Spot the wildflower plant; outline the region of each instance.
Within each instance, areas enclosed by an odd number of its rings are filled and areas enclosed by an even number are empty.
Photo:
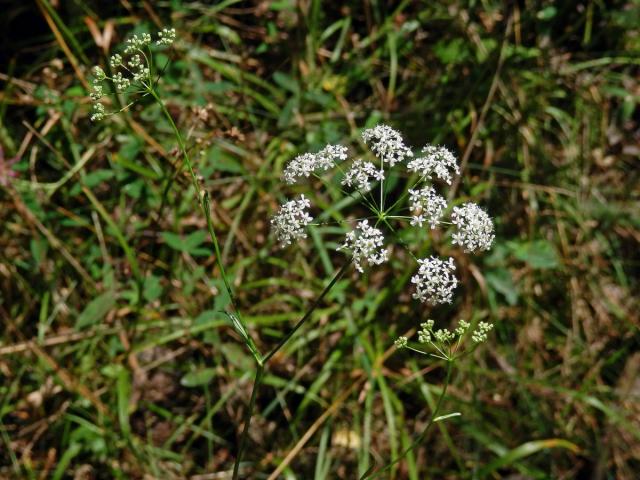
[[[90,96],[93,103],[93,111],[90,117],[91,121],[97,122],[124,111],[142,97],[150,96],[160,108],[164,117],[171,127],[184,163],[178,166],[179,171],[185,164],[190,175],[200,209],[205,217],[216,263],[221,275],[226,293],[230,299],[231,312],[225,312],[235,330],[240,336],[255,360],[257,366],[256,377],[248,411],[252,412],[257,390],[260,384],[265,364],[293,334],[295,330],[270,352],[264,355],[259,352],[239,309],[225,268],[222,261],[220,245],[211,216],[211,207],[208,191],[201,186],[183,136],[168,110],[158,87],[160,75],[153,60],[153,49],[171,46],[176,38],[176,31],[172,28],[164,28],[157,36],[155,42],[150,34],[134,35],[128,39],[122,53],[112,54],[109,63],[113,73],[110,77],[99,65],[92,69],[93,78]],[[129,97],[130,101],[122,109],[108,112],[102,100],[108,92],[105,87],[113,94]],[[241,457],[252,415],[248,415],[245,419],[242,435],[234,465],[233,480],[238,478]],[[305,205],[305,200],[301,199],[299,204],[292,204],[288,214],[298,222],[299,209],[297,205]],[[299,238],[300,232],[294,229],[289,232],[291,239]],[[165,189],[165,193],[171,185],[172,175]]]
[[[473,329],[470,323],[464,320],[460,320],[457,327],[453,330],[444,328],[434,329],[435,322],[430,319],[420,324],[420,329],[418,333],[418,343],[424,347],[418,348],[409,343],[408,337],[399,337],[395,342],[396,348],[401,349],[405,348],[420,354],[434,357],[449,362],[453,362],[457,359],[471,352],[480,344],[487,341],[489,332],[493,329],[493,325],[487,322],[479,322]],[[422,350],[427,347],[430,351]]]
[[[417,154],[407,145],[400,132],[387,125],[379,125],[362,131],[361,138],[369,150],[353,156],[345,146],[328,145],[316,153],[304,153],[291,160],[284,168],[283,179],[287,184],[302,187],[314,183],[310,196],[286,201],[271,220],[273,234],[283,248],[291,248],[293,243],[305,239],[307,230],[336,222],[344,237],[336,249],[351,257],[338,273],[339,277],[351,263],[357,272],[364,274],[395,257],[402,261],[410,260],[414,264],[406,267],[414,272],[410,280],[413,299],[431,306],[452,303],[458,282],[454,257],[433,253],[432,230],[443,230],[452,247],[462,249],[461,255],[489,250],[494,240],[494,225],[488,214],[476,203],[454,201],[450,206],[440,190],[449,186],[460,171],[455,155],[444,146],[426,145]],[[481,322],[472,332],[470,323],[461,320],[456,330],[434,329],[433,319],[421,324],[418,341],[431,348],[431,353],[415,347],[404,337],[397,338],[395,345],[400,349],[407,349],[445,361],[447,372],[444,386],[428,425],[413,445],[384,468],[367,472],[362,478],[373,477],[393,466],[422,440],[433,423],[459,414],[437,416],[449,383],[453,364],[463,354],[464,338],[469,334],[474,345],[485,341],[492,325]],[[331,210],[320,212],[311,204],[318,191],[318,183],[330,191],[338,186],[339,192],[351,199],[352,213],[331,223]],[[415,234],[412,238],[427,240],[407,244],[405,231],[412,229]],[[403,249],[408,255],[398,255]],[[425,247],[431,247],[427,256]]]
[[[456,158],[446,147],[427,145],[415,156],[399,132],[387,125],[379,125],[362,131],[362,141],[371,149],[367,158],[350,156],[346,147],[339,145],[328,145],[316,153],[305,153],[294,158],[284,169],[283,180],[288,184],[302,184],[314,178],[329,188],[338,183],[343,194],[356,200],[356,214],[344,221],[339,222],[344,228],[344,240],[337,250],[348,253],[356,270],[361,273],[388,261],[392,257],[394,249],[405,249],[415,263],[415,273],[411,279],[414,288],[413,297],[421,302],[433,305],[451,303],[458,280],[455,273],[456,267],[453,257],[441,258],[433,255],[419,258],[423,245],[408,245],[398,233],[405,228],[417,229],[421,238],[429,237],[430,231],[441,227],[452,227],[449,237],[453,246],[460,246],[467,254],[488,250],[494,239],[494,227],[491,219],[481,207],[471,202],[450,209],[444,196],[439,193],[440,184],[450,185],[454,176],[460,173]],[[324,224],[327,215],[321,212],[314,221],[311,215],[311,200],[303,196],[304,204],[299,201],[286,201],[272,220],[272,231],[282,247],[289,247],[293,242],[306,238],[306,229]],[[391,189],[384,186],[394,176],[407,178],[408,187],[390,201]],[[290,211],[295,204],[298,208],[298,215],[291,215]]]
[[[267,353],[261,352],[243,318],[223,263],[218,239],[211,216],[210,198],[206,189],[201,186],[183,136],[167,109],[159,84],[162,69],[158,69],[153,56],[154,49],[172,45],[176,37],[176,30],[169,28],[161,31],[155,39],[148,33],[130,36],[120,53],[114,53],[109,59],[110,75],[100,66],[93,67],[92,89],[89,95],[93,104],[92,121],[101,121],[128,108],[141,98],[149,96],[160,108],[173,133],[184,162],[177,166],[178,171],[186,164],[194,187],[198,204],[205,218],[217,266],[230,302],[229,311],[224,312],[252,355],[256,366],[256,373],[233,468],[233,480],[237,479],[259,388],[269,362],[310,317],[351,264],[362,274],[390,260],[398,248],[405,248],[415,263],[415,273],[411,279],[414,297],[419,301],[434,305],[451,302],[458,282],[453,258],[443,259],[433,255],[419,258],[421,250],[417,245],[407,245],[398,234],[401,228],[409,227],[426,232],[442,226],[452,226],[455,231],[451,237],[454,245],[460,245],[466,252],[487,251],[493,240],[493,225],[487,214],[478,205],[466,204],[445,220],[449,209],[446,200],[438,192],[438,182],[448,184],[459,171],[455,157],[444,147],[426,146],[417,156],[405,142],[400,133],[387,125],[380,125],[362,132],[362,139],[371,151],[358,159],[350,156],[348,147],[340,145],[328,145],[316,153],[305,153],[294,158],[284,169],[283,178],[288,185],[297,185],[317,179],[326,185],[338,185],[341,192],[355,200],[360,212],[365,211],[365,216],[355,216],[342,223],[345,235],[337,249],[351,257],[328,283],[303,316]],[[327,213],[314,217],[313,194],[307,196],[303,193],[283,203],[271,220],[272,230],[282,248],[292,248],[295,243],[305,239],[308,231],[326,220]],[[395,175],[408,176],[408,188],[395,197],[391,196],[388,182]],[[112,103],[104,101],[106,95],[117,95],[125,106],[118,110],[108,110]],[[486,331],[480,330],[475,333],[477,338],[486,339]],[[175,174],[170,177],[164,192],[170,187]]]
[[[155,42],[149,33],[135,34],[128,38],[122,54],[116,53],[110,57],[109,63],[112,76],[107,75],[102,67],[98,66],[93,67],[92,72],[93,77],[90,97],[93,103],[93,110],[90,119],[95,122],[103,120],[107,117],[121,112],[135,103],[136,97],[150,95],[157,99],[154,75],[157,71],[153,61],[153,49],[172,45],[176,37],[176,31],[172,28],[166,28],[159,32]],[[126,95],[132,97],[132,101],[117,111],[108,112],[102,100],[108,93]],[[104,89],[106,84],[109,89]]]

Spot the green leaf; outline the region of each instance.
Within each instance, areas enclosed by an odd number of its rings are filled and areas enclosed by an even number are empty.
[[[509,248],[512,250],[515,257],[525,262],[535,269],[550,269],[557,268],[560,264],[558,256],[553,244],[545,240],[538,240],[536,241],[523,243],[513,242],[509,242]]]
[[[555,17],[557,13],[557,9],[556,7],[551,5],[541,10],[537,13],[537,18],[544,21],[549,20],[550,20]]]
[[[289,75],[282,72],[276,71],[273,75],[274,82],[278,85],[287,90],[295,94],[299,92],[299,86],[295,79]]]
[[[463,39],[459,38],[456,38],[452,40],[440,40],[434,47],[434,52],[443,64],[455,64],[464,62],[469,56],[469,51]]]
[[[202,230],[198,230],[186,236],[182,236],[171,232],[162,232],[161,236],[166,243],[172,248],[181,252],[200,255],[208,255],[209,251],[205,249],[199,248],[202,243],[205,242],[208,237],[207,231]]]
[[[179,251],[183,251],[183,241],[181,236],[177,234],[170,232],[161,232],[160,237],[165,241],[167,245],[174,249]]]
[[[112,289],[100,295],[90,302],[80,314],[76,320],[75,329],[79,330],[95,324],[101,321],[105,316],[115,305],[117,298],[117,294]]]
[[[161,278],[151,275],[145,278],[143,289],[143,296],[149,303],[159,298],[162,293]]]
[[[518,292],[513,280],[511,273],[506,269],[501,268],[487,272],[485,277],[489,286],[504,296],[511,307],[516,304],[518,299]]]
[[[216,376],[216,369],[212,368],[203,368],[203,369],[186,374],[181,380],[181,385],[185,387],[190,388],[206,385]]]
[[[527,442],[507,452],[500,456],[480,471],[479,478],[484,478],[499,469],[512,464],[523,458],[527,457],[535,453],[553,448],[562,448],[570,450],[574,453],[579,453],[579,447],[573,443],[563,439],[554,438]]]
[[[191,251],[198,247],[207,239],[208,235],[204,230],[198,230],[186,236],[183,242],[185,251]]]
[[[253,358],[246,354],[246,350],[241,346],[234,343],[221,344],[221,350],[226,359],[233,365],[242,370],[251,370],[255,366]]]

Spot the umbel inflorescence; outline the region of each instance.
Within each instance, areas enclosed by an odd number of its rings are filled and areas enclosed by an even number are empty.
[[[93,78],[90,96],[93,103],[93,110],[90,118],[93,122],[102,120],[107,116],[112,115],[121,111],[107,112],[105,106],[102,102],[103,97],[111,93],[148,95],[153,93],[154,75],[157,71],[153,62],[152,47],[169,46],[174,43],[176,36],[175,28],[166,28],[158,33],[158,36],[154,42],[150,34],[146,33],[131,36],[127,41],[122,55],[117,53],[110,57],[109,65],[112,72],[111,76],[107,75],[102,67],[96,65],[92,70]],[[105,91],[105,83],[108,87]],[[123,108],[127,108],[130,104]]]
[[[369,154],[354,158],[343,145],[328,145],[317,153],[305,153],[294,158],[284,169],[283,180],[289,184],[299,184],[315,178],[329,188],[337,184],[343,193],[357,200],[359,212],[367,212],[365,217],[343,220],[345,238],[338,250],[348,252],[356,269],[360,272],[388,261],[395,247],[406,248],[415,262],[415,272],[410,280],[414,287],[413,298],[434,305],[451,302],[458,280],[455,274],[456,267],[453,257],[440,258],[434,254],[418,259],[413,252],[419,250],[419,245],[409,246],[398,236],[401,228],[412,227],[424,233],[419,238],[428,237],[430,230],[443,227],[448,230],[451,243],[469,253],[487,251],[494,241],[494,227],[491,219],[483,209],[474,203],[465,203],[450,208],[445,198],[438,192],[442,184],[449,185],[460,172],[455,156],[445,147],[428,145],[415,154],[406,144],[400,133],[387,125],[379,125],[363,131],[362,138],[370,150]],[[314,221],[310,199],[302,195],[283,204],[271,221],[273,231],[282,246],[286,247],[307,236],[307,229],[323,223],[327,216],[321,213]],[[399,192],[395,188],[391,202],[390,189],[385,187],[392,178],[406,179],[406,190]]]

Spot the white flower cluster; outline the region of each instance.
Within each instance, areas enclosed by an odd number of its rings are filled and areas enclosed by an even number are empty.
[[[417,172],[426,179],[430,180],[435,173],[436,177],[450,185],[452,180],[452,176],[450,172],[460,173],[456,158],[449,150],[444,147],[439,146],[427,145],[422,150],[423,156],[409,162],[407,166],[410,172]]]
[[[307,235],[305,229],[309,223],[313,220],[306,210],[310,207],[310,201],[301,194],[299,198],[289,201],[282,205],[277,214],[271,220],[272,229],[275,235],[283,247],[291,244],[293,240],[304,239]]]
[[[313,173],[325,171],[334,167],[340,161],[347,159],[347,148],[341,145],[328,145],[323,149],[316,153],[306,153],[298,156],[291,161],[286,167],[283,173],[283,177],[286,183],[291,184],[295,183],[301,178],[307,178]]]
[[[123,72],[117,72],[112,79],[113,83],[115,87],[118,92],[124,92],[131,84],[131,82],[129,78],[125,77],[122,73]]]
[[[384,236],[380,230],[369,225],[367,220],[362,220],[357,225],[355,229],[347,233],[345,243],[337,249],[345,249],[351,252],[354,265],[357,270],[362,273],[364,272],[363,264],[367,263],[370,265],[378,265],[388,260],[389,251],[384,247]]]
[[[134,35],[127,39],[126,43],[127,45],[124,51],[125,54],[129,54],[142,49],[146,46],[150,45],[152,40],[150,35],[148,33],[144,33],[139,36],[134,34]]]
[[[352,164],[350,168],[346,173],[341,183],[350,187],[354,187],[364,193],[371,190],[373,181],[380,181],[384,179],[384,175],[383,171],[378,169],[373,163],[361,159],[357,159]]]
[[[411,282],[417,287],[413,297],[423,302],[427,302],[433,305],[444,303],[450,303],[452,300],[453,292],[457,285],[458,281],[454,274],[455,268],[454,259],[450,257],[445,261],[432,256],[425,259],[418,259],[419,267],[417,273],[411,278]]]
[[[90,119],[92,121],[100,121],[104,118],[106,114],[104,105],[100,103],[94,103],[93,107],[93,111],[91,116]]]
[[[102,81],[106,78],[106,74],[102,68],[98,66],[94,66],[92,70],[92,74],[94,75],[95,79],[95,81]]]
[[[422,228],[427,224],[432,229],[439,227],[447,210],[447,202],[430,182],[436,178],[450,185],[454,176],[460,173],[456,158],[446,147],[428,145],[422,148],[420,158],[415,158],[399,132],[386,125],[378,125],[363,131],[362,138],[376,158],[371,161],[357,157],[347,169],[339,168],[342,173],[341,185],[355,189],[363,194],[368,192],[378,184],[381,195],[361,195],[362,205],[370,210],[377,222],[372,226],[363,218],[346,236],[346,241],[337,249],[351,252],[354,265],[359,272],[364,272],[365,265],[378,265],[388,260],[390,250],[385,247],[382,229],[394,229],[390,222],[409,220],[411,226]],[[451,302],[458,281],[455,275],[455,266],[453,258],[441,259],[432,256],[418,260],[418,269],[411,280],[415,287],[414,298],[433,305]],[[484,211],[474,204],[469,203],[453,209],[451,220],[455,228],[452,238],[453,244],[460,245],[468,252],[487,250],[494,240],[492,221]],[[347,148],[339,145],[328,145],[318,153],[307,153],[296,157],[284,168],[283,177],[289,185],[301,179],[325,172],[347,159]],[[392,168],[398,164],[406,172],[419,174],[411,177],[416,182],[398,197],[389,196],[392,200],[385,210],[384,201],[389,193],[384,190],[387,178],[395,178]],[[303,215],[304,222],[288,220],[288,224],[293,224],[293,231],[285,230],[277,220],[279,236],[283,245],[289,245],[293,239],[302,238],[300,225],[310,222]],[[407,208],[406,200],[407,196],[411,217],[404,216],[401,212]],[[380,205],[375,204],[378,198]]]
[[[466,203],[459,207],[454,207],[451,217],[453,223],[456,227],[457,231],[452,235],[452,243],[462,246],[466,252],[484,251],[488,250],[491,246],[495,237],[493,223],[486,212],[474,203]]]
[[[488,332],[493,329],[493,324],[485,322],[480,322],[476,330],[472,334],[472,340],[476,343],[480,343],[486,341]]]
[[[117,67],[121,66],[123,61],[122,56],[118,54],[115,54],[110,57],[110,65],[112,69],[116,69]]]
[[[150,47],[152,43],[152,36],[146,32],[139,35],[134,35],[127,39],[124,54],[129,56],[125,62],[122,55],[116,53],[110,57],[109,64],[114,73],[112,77],[108,77],[102,68],[97,66],[92,69],[93,76],[92,89],[90,93],[91,99],[94,103],[93,112],[90,119],[97,122],[114,113],[107,113],[104,106],[98,103],[105,94],[102,83],[106,80],[110,81],[117,92],[125,92],[132,84],[137,82],[142,90],[150,90],[152,82],[150,68],[147,63],[149,60],[143,49]],[[170,45],[175,39],[175,29],[164,29],[159,34],[156,45]]]
[[[460,320],[457,327],[452,331],[445,328],[443,329],[434,330],[435,322],[430,319],[425,322],[420,324],[421,329],[418,333],[418,342],[422,344],[430,344],[437,352],[430,355],[446,360],[454,360],[465,354],[465,350],[463,340],[472,325],[464,320]],[[487,334],[493,327],[493,325],[485,322],[480,322],[474,331],[471,332],[471,339],[476,344],[483,342],[487,340]],[[400,349],[408,347],[408,337],[399,337],[395,342],[396,348]],[[412,347],[412,350],[425,354],[427,353]]]
[[[441,196],[437,194],[435,189],[431,186],[427,186],[417,190],[408,189],[411,209],[415,212],[411,220],[411,225],[422,227],[425,221],[429,223],[431,229],[435,229],[440,222],[440,220],[447,206],[446,200]]]
[[[394,343],[396,348],[399,349],[406,348],[408,344],[408,338],[405,336],[400,336]]]
[[[129,68],[133,75],[133,82],[139,82],[148,79],[150,73],[149,69],[143,61],[139,54],[135,54],[129,59],[128,64]]]
[[[166,28],[158,33],[159,38],[156,43],[158,45],[163,45],[168,46],[173,44],[176,38],[176,32],[174,28]]]
[[[403,162],[405,158],[414,156],[412,151],[405,145],[401,133],[386,125],[377,125],[375,128],[363,130],[362,137],[365,142],[383,163],[388,163],[390,168],[396,164]]]

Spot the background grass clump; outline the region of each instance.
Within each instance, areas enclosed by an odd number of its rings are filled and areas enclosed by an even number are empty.
[[[286,161],[335,141],[358,146],[360,129],[383,121],[399,128],[413,147],[429,142],[444,144],[461,157],[465,172],[456,192],[485,206],[496,222],[496,245],[483,257],[456,256],[462,277],[455,303],[428,311],[412,299],[401,266],[381,266],[356,283],[351,273],[337,283],[310,321],[272,361],[260,390],[242,470],[246,478],[354,478],[402,452],[428,421],[445,374],[437,362],[394,351],[392,342],[430,317],[443,327],[462,319],[495,323],[487,345],[457,363],[443,408],[463,415],[438,423],[423,443],[388,473],[390,478],[636,478],[640,467],[640,343],[639,328],[640,156],[640,5],[637,0],[558,2],[535,1],[269,2],[9,2],[1,17],[0,86],[0,478],[224,478],[231,470],[251,389],[253,361],[222,311],[228,302],[186,171],[162,111],[145,99],[127,112],[98,125],[90,123],[89,66],[102,64],[127,35],[175,27],[178,39],[159,87],[178,126],[188,134],[188,145],[203,186],[210,192],[216,229],[222,233],[222,256],[253,335],[263,352],[276,344],[346,259],[314,234],[299,248],[281,251],[269,233],[269,217],[289,192],[279,177]]]

